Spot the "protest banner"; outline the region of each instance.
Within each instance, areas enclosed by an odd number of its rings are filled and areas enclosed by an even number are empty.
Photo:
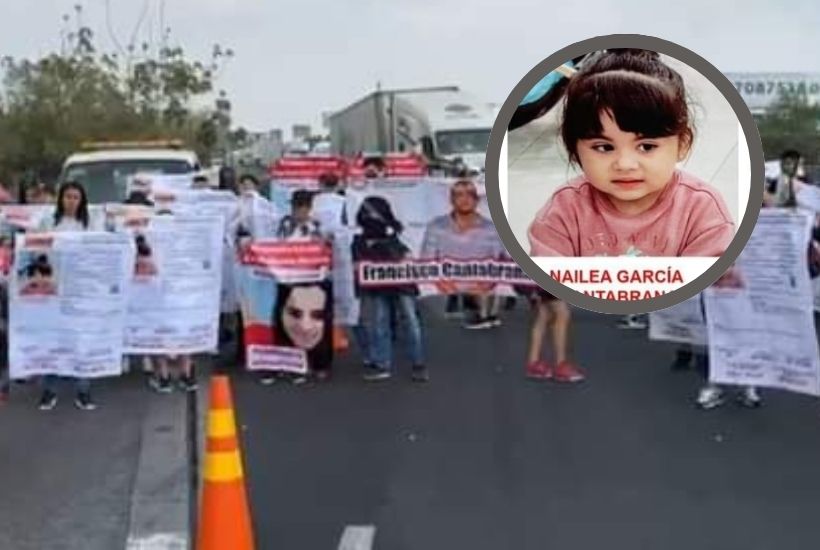
[[[148,212],[131,210],[122,221],[121,228],[135,240],[136,256],[132,269],[132,278],[124,337],[126,353],[151,354],[185,354],[217,351],[218,339],[223,252],[223,219],[217,216],[179,214],[171,215],[154,215]]]
[[[650,312],[649,317],[649,340],[657,340],[702,346],[707,346],[707,328],[703,309],[702,294],[698,294],[676,305],[666,309]]]
[[[361,225],[362,220],[372,218],[371,211],[377,210],[375,218],[394,218],[402,229],[397,239],[410,250],[405,257],[393,262],[358,261],[356,268],[358,282],[363,288],[410,282],[418,284],[422,295],[454,292],[512,294],[512,286],[533,284],[516,263],[509,259],[491,220],[481,186],[472,181],[402,175],[393,177],[373,177],[351,180],[347,194],[347,212],[352,224]]]
[[[161,189],[167,191],[183,191],[191,189],[193,185],[194,173],[172,174],[151,173],[147,172],[141,172],[129,176],[126,181],[126,197],[135,192],[141,193],[151,200],[156,189]]]
[[[256,241],[242,249],[240,270],[238,274],[239,294],[245,333],[247,369],[252,370],[269,370],[304,373],[310,369],[327,369],[332,361],[333,285],[331,276],[332,260],[332,249],[325,240],[282,241],[273,239]]]
[[[809,277],[806,251],[813,219],[813,214],[785,209],[763,209],[752,235],[729,275],[705,292],[710,361],[710,380],[717,383],[778,388],[813,395],[820,395],[820,357],[814,320],[812,287]]]
[[[333,264],[332,274],[334,321],[336,325],[356,325],[359,317],[359,303],[355,296],[355,285],[351,249],[353,238],[345,196],[338,189],[321,190],[320,179],[329,176],[341,182],[346,175],[348,168],[344,158],[332,156],[306,157],[284,158],[276,162],[271,169],[270,193],[272,208],[278,220],[287,215],[291,210],[291,197],[296,190],[307,190],[313,192],[313,201],[311,215],[319,224],[320,231],[331,243]]]
[[[123,341],[131,275],[134,264],[134,248],[127,235],[97,232],[18,234],[15,238],[15,261],[10,281],[9,302],[9,361],[11,378],[22,378],[49,374],[90,378],[119,375],[122,369]]]
[[[152,196],[155,211],[198,216],[219,216],[223,221],[222,285],[220,292],[220,313],[234,313],[238,311],[238,305],[234,275],[237,260],[236,239],[240,222],[240,202],[231,191],[206,189],[176,189],[164,186],[163,180],[158,180],[154,186]]]

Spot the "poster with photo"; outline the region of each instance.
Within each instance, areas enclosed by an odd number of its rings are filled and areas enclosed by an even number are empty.
[[[123,343],[131,278],[134,261],[134,249],[128,235],[96,232],[19,234],[15,238],[16,254],[10,282],[9,301],[9,361],[11,378],[20,378],[48,374],[93,378],[119,375],[122,367]]]

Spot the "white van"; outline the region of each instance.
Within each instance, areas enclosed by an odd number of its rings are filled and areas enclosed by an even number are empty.
[[[193,151],[175,148],[176,142],[132,142],[84,144],[87,151],[71,154],[64,163],[59,182],[77,181],[83,185],[88,194],[89,201],[93,203],[112,202],[122,202],[126,197],[127,178],[136,173],[183,174],[200,171],[200,164],[197,156]]]

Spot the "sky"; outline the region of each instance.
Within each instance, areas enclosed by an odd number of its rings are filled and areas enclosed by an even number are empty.
[[[63,14],[74,13],[74,4],[83,3],[83,19],[93,30],[102,49],[113,50],[116,42],[126,44],[141,18],[137,34],[142,40],[159,37],[160,15],[171,30],[171,43],[181,45],[194,57],[207,58],[215,42],[235,50],[235,56],[219,75],[217,87],[226,91],[232,102],[234,123],[254,131],[291,127],[293,123],[307,123],[319,130],[322,113],[337,110],[377,88],[456,85],[487,101],[501,104],[518,81],[536,64],[564,46],[590,37],[616,33],[648,34],[670,40],[698,53],[722,71],[820,72],[820,5],[813,0],[793,0],[782,4],[766,0],[732,1],[701,0],[670,2],[635,0],[605,1],[587,0],[572,8],[567,3],[543,0],[473,1],[443,0],[199,0],[0,0],[3,6],[0,22],[0,56],[35,57],[60,49]]]

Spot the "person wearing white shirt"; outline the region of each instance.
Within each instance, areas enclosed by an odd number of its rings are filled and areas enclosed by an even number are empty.
[[[62,232],[87,231],[89,227],[89,213],[87,195],[82,185],[76,182],[64,182],[59,189],[57,204],[53,217],[46,217],[43,221],[42,229],[47,231]],[[90,379],[84,378],[74,378],[76,390],[75,404],[79,409],[89,411],[97,408],[90,395]],[[55,391],[57,376],[53,375],[43,376],[42,393],[39,403],[40,410],[51,410],[57,405],[57,395]]]

